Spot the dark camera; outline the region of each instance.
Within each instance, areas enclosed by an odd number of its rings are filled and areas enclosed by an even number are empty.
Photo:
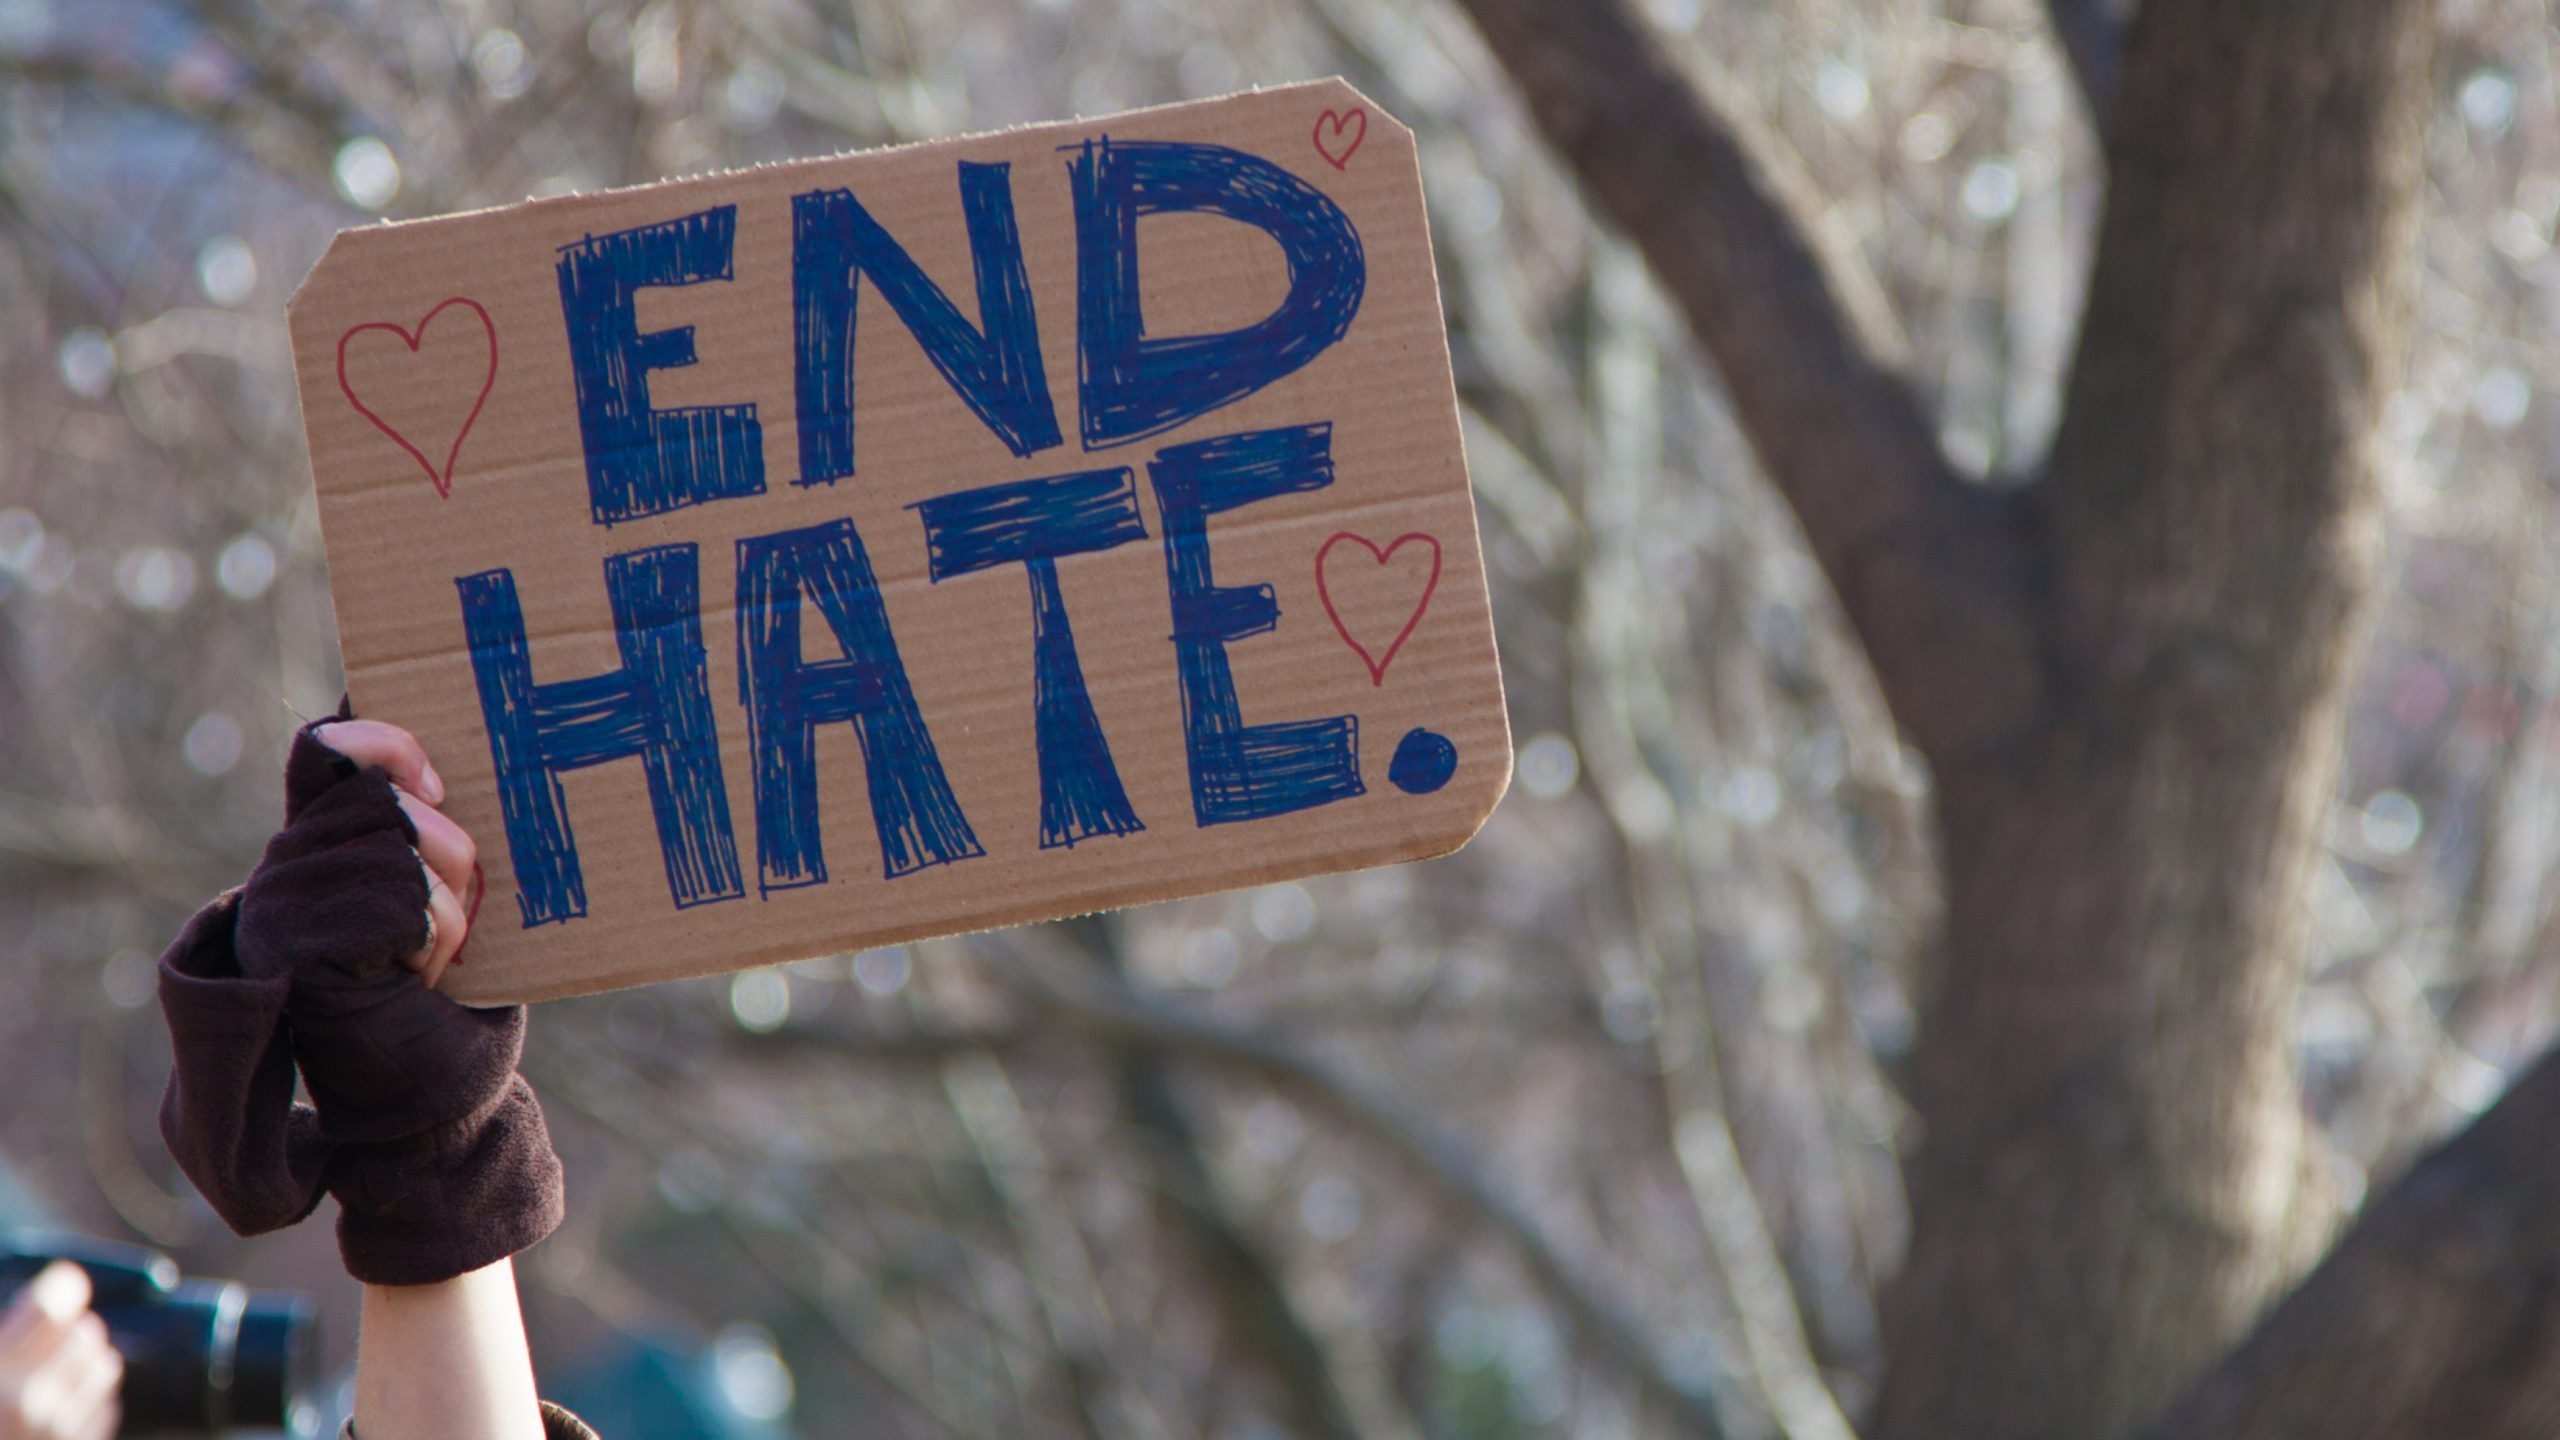
[[[154,1250],[45,1231],[0,1233],[0,1304],[54,1260],[67,1259],[85,1268],[92,1282],[93,1308],[105,1323],[125,1365],[121,1393],[123,1434],[209,1434],[235,1428],[281,1430],[296,1438],[314,1434],[318,1420],[307,1373],[313,1308],[307,1295],[252,1291],[238,1282],[182,1278],[174,1261]]]

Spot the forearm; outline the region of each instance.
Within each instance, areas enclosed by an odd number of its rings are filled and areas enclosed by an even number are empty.
[[[437,1284],[364,1287],[354,1420],[360,1440],[541,1440],[544,1430],[510,1259]]]

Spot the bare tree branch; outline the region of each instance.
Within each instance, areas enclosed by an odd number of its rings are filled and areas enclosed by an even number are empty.
[[[1064,978],[1045,966],[1036,985],[1025,990],[1053,1014],[1100,1040],[1186,1055],[1243,1070],[1308,1101],[1403,1159],[1438,1200],[1488,1225],[1515,1251],[1532,1277],[1564,1311],[1589,1352],[1626,1371],[1650,1400],[1666,1409],[1683,1432],[1711,1440],[1723,1440],[1726,1429],[1708,1397],[1675,1379],[1641,1326],[1586,1267],[1563,1254],[1522,1200],[1487,1171],[1467,1143],[1385,1085],[1276,1036],[1212,1016],[1100,977]]]
[[[1071,1217],[1050,1192],[1046,1178],[1051,1166],[1022,1110],[1009,1076],[995,1057],[980,1053],[953,1056],[940,1067],[943,1089],[980,1162],[987,1185],[1002,1212],[1048,1336],[1065,1405],[1086,1440],[1103,1440],[1113,1433],[1101,1382],[1111,1341],[1109,1311],[1101,1303],[1091,1259]]]
[[[278,175],[298,183],[314,195],[329,195],[331,167],[339,135],[328,127],[329,116],[297,109],[290,102],[301,97],[247,89],[228,97],[198,94],[166,83],[165,77],[145,72],[136,67],[77,54],[13,54],[0,63],[0,76],[16,83],[90,90],[123,103],[157,110],[192,123],[221,138]]]
[[[2151,1432],[2153,1440],[2259,1440],[2316,1435],[2328,1440],[2379,1440],[2407,1436],[2460,1436],[2467,1440],[2524,1440],[2551,1435],[2560,1392],[2560,1205],[2560,1052],[2541,1062],[2477,1122],[2426,1157],[2370,1205],[2325,1261],[2213,1372]]]
[[[1291,1434],[1309,1440],[1359,1440],[1362,1430],[1324,1348],[1288,1292],[1275,1263],[1235,1217],[1162,1056],[1145,1046],[1114,1046],[1111,1067],[1122,1110],[1152,1152],[1155,1186],[1171,1230],[1180,1236],[1214,1295],[1230,1338],[1245,1348],[1276,1383]],[[1049,928],[1103,973],[1124,984],[1121,952],[1108,917],[1092,916],[1060,922]]]
[[[1393,1090],[1277,1035],[1155,997],[1108,976],[1069,980],[1046,969],[1021,992],[1087,1037],[1120,1050],[1177,1056],[1242,1071],[1306,1100],[1402,1158],[1441,1201],[1489,1225],[1519,1256],[1531,1275],[1567,1313],[1590,1352],[1627,1371],[1646,1394],[1677,1417],[1684,1432],[1711,1440],[1723,1440],[1727,1432],[1709,1400],[1673,1378],[1641,1326],[1584,1267],[1562,1253],[1524,1202],[1487,1171],[1465,1141],[1408,1105]],[[1013,1052],[1057,1032],[1037,1024],[924,1030],[885,1036],[858,1036],[822,1025],[792,1024],[768,1034],[733,1037],[732,1043],[746,1053],[773,1056],[827,1052],[842,1058],[914,1061],[964,1051]]]
[[[2022,571],[2025,557],[2000,496],[1959,483],[1940,456],[1931,422],[1903,375],[1902,340],[1879,288],[1841,244],[1823,245],[1811,183],[1769,143],[1721,112],[1621,0],[1463,0],[1544,131],[1605,211],[1638,245],[1716,364],[1762,467],[1795,511],[1906,732],[1933,757],[1994,744],[2033,710],[2041,680]]]

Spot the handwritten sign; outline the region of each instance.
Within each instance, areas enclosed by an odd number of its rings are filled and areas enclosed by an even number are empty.
[[[476,925],[453,991],[477,1003],[539,999],[1436,855],[1466,843],[1506,788],[1511,751],[1412,136],[1339,80],[1096,119],[342,233],[295,297],[289,316],[349,685],[357,710],[415,729],[447,778],[448,810],[481,841]]]

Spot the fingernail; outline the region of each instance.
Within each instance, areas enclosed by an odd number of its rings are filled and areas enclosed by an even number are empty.
[[[40,1273],[30,1287],[30,1294],[37,1309],[51,1322],[58,1325],[69,1323],[88,1306],[90,1288],[85,1272],[69,1261],[56,1261]]]
[[[426,798],[432,803],[441,805],[445,797],[445,784],[431,762],[427,762],[423,768],[421,779]]]

